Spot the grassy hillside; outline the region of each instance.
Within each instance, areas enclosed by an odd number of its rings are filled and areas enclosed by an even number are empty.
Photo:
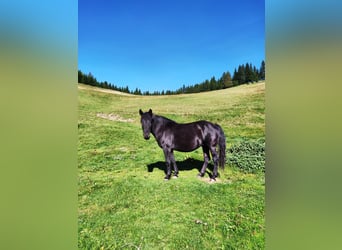
[[[265,83],[258,83],[224,90],[195,94],[171,96],[144,96],[122,95],[116,92],[100,92],[95,88],[79,84],[79,142],[78,151],[79,185],[79,249],[247,249],[264,249],[264,173],[246,174],[227,165],[224,171],[219,169],[220,177],[216,184],[210,184],[196,177],[198,170],[202,165],[202,149],[189,153],[176,152],[175,157],[180,170],[179,178],[164,182],[164,156],[154,139],[147,141],[143,139],[138,111],[141,107],[145,111],[152,107],[153,112],[181,122],[188,122],[201,119],[208,120],[221,125],[227,137],[227,148],[241,140],[261,138],[265,137]]]

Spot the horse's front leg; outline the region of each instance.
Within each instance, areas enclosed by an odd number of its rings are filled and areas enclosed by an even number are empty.
[[[164,156],[165,156],[166,168],[167,166],[166,172],[166,176],[164,178],[165,180],[169,180],[171,175],[171,151],[167,148],[163,148]]]
[[[171,162],[173,164],[174,172],[174,178],[177,178],[178,176],[178,167],[177,167],[173,151],[173,149],[170,154]]]

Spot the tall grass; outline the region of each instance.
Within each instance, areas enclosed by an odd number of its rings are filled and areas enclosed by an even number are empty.
[[[164,156],[154,139],[147,141],[143,140],[138,111],[152,108],[155,113],[166,116],[179,122],[189,122],[195,120],[204,119],[221,124],[226,135],[228,147],[245,138],[253,139],[265,137],[264,116],[264,82],[225,90],[189,95],[150,97],[144,96],[124,96],[98,92],[86,87],[79,90],[79,134],[78,157],[79,179],[79,238],[78,243],[80,249],[263,249],[265,237],[264,232],[264,173],[245,173],[227,165],[224,171],[220,170],[220,177],[216,183],[212,184],[197,178],[198,169],[202,164],[202,149],[187,153],[176,152],[175,157],[180,169],[179,178],[164,182]],[[100,113],[120,117],[122,121],[110,120],[96,115]]]

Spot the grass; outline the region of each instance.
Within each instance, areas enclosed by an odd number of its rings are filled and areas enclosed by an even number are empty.
[[[152,107],[154,113],[166,116],[179,122],[187,122],[204,119],[220,124],[225,132],[227,139],[227,149],[234,144],[245,139],[265,138],[264,113],[265,83],[259,83],[218,91],[196,94],[173,96],[134,96],[104,93],[83,85],[79,92],[79,134],[78,157],[79,179],[79,211],[78,244],[80,249],[263,249],[265,245],[264,205],[265,193],[265,185],[264,173],[244,173],[228,165],[221,172],[217,183],[210,184],[196,177],[202,164],[202,149],[187,153],[176,152],[175,157],[180,169],[179,178],[164,182],[164,154],[152,137],[149,141],[143,140],[138,111],[141,107],[145,111]],[[112,117],[121,117],[122,121],[109,120],[96,115],[100,113]]]

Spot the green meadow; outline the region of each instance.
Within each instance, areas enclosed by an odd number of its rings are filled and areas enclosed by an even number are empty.
[[[202,119],[220,124],[226,134],[227,154],[230,147],[243,140],[265,138],[265,83],[257,83],[221,90],[195,94],[164,96],[137,96],[99,89],[85,85],[79,84],[78,159],[78,249],[265,249],[265,177],[263,172],[246,173],[226,163],[225,170],[219,169],[220,176],[215,183],[208,183],[208,174],[203,178],[196,177],[203,162],[202,149],[187,153],[176,152],[175,157],[180,171],[178,179],[164,180],[164,156],[153,137],[147,141],[143,139],[140,122],[139,109],[146,111],[150,108],[157,114],[165,116],[178,122],[189,122]]]

